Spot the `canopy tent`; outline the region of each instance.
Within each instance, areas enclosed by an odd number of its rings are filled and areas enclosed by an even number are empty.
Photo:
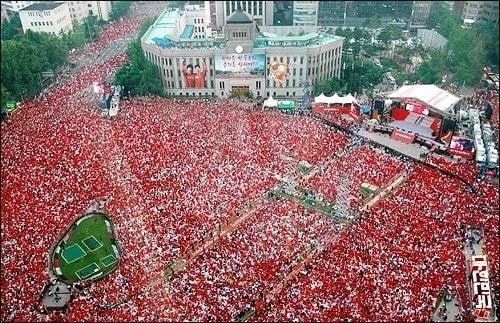
[[[324,103],[327,98],[322,92],[319,96],[315,97],[314,102],[317,103]]]
[[[356,99],[350,94],[347,95],[343,97],[338,96],[337,92],[333,96],[329,97],[322,94],[314,98],[315,103],[337,104],[357,104],[359,105]]]
[[[436,86],[437,85],[407,85],[403,86],[388,96],[389,98],[396,99],[415,99],[429,106],[431,110],[440,114],[445,113],[453,113],[452,108],[462,99]]]
[[[279,101],[278,104],[278,109],[284,111],[290,111],[294,110],[295,106],[295,103],[292,101]]]
[[[270,97],[264,101],[263,106],[266,107],[276,107],[278,106],[278,102],[271,97]]]

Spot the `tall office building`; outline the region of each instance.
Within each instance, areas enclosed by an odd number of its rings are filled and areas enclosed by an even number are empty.
[[[319,1],[293,1],[293,26],[318,26],[318,6]]]
[[[472,23],[472,22],[480,20],[485,21],[499,23],[499,3],[496,1],[465,1],[462,14],[462,19],[466,22]]]
[[[273,25],[273,1],[216,1],[215,7],[216,13],[216,22],[217,26],[221,26],[225,25],[228,17],[239,9],[240,9],[249,14],[258,26]]]
[[[318,26],[345,26],[347,3],[346,1],[319,1],[318,10]]]
[[[429,16],[432,4],[432,1],[413,1],[411,16],[410,24],[410,28],[424,28],[426,25],[427,20]]]

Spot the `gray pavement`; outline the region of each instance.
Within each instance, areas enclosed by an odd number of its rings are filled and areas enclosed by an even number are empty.
[[[425,153],[425,154],[429,153],[429,150],[417,143],[409,144],[403,143],[397,140],[391,138],[389,134],[386,134],[378,132],[370,132],[365,129],[361,129],[356,133],[364,137],[377,142],[385,146],[396,150],[408,156],[421,160],[420,154]]]

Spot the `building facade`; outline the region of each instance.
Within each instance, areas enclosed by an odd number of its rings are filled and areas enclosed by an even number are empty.
[[[19,10],[20,18],[24,33],[25,31],[30,30],[37,32],[45,32],[57,35],[61,33],[65,33],[72,30],[72,22],[70,18],[68,3],[66,2],[58,2],[56,3],[36,3]]]
[[[111,20],[111,10],[112,8],[111,1],[67,1],[69,7],[71,20],[79,23],[83,21],[85,17],[90,16],[97,16],[97,19],[107,21]]]
[[[6,10],[13,12],[17,12],[22,9],[30,5],[40,2],[41,1],[1,1],[2,7],[5,7]]]
[[[432,1],[413,1],[411,16],[410,21],[410,28],[425,28],[430,12],[432,4]]]
[[[293,26],[318,26],[318,11],[319,1],[293,1]]]
[[[194,38],[190,30],[194,27],[189,19],[201,19],[202,17],[188,19],[188,14],[166,9],[141,39],[142,47],[147,59],[155,65],[167,94],[175,96],[204,97],[228,97],[250,92],[254,97],[301,98],[304,93],[304,82],[311,84],[340,76],[343,38],[331,35],[314,32],[305,33],[302,27],[285,26],[282,35],[275,34],[280,27],[258,27],[249,14],[238,10],[228,17],[222,33],[213,33],[205,38]]]
[[[216,1],[215,5],[216,15],[216,22],[217,26],[221,26],[225,25],[228,17],[236,11],[240,9],[251,15],[255,21],[259,26],[268,25],[273,25],[273,12],[274,6],[273,1]]]
[[[499,3],[496,1],[464,1],[462,15],[462,19],[466,22],[472,23],[479,20],[483,21],[499,23]]]
[[[319,1],[318,10],[318,26],[345,26],[347,6],[347,1]]]

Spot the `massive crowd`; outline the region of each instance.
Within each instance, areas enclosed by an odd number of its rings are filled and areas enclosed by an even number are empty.
[[[475,195],[462,182],[443,176],[434,169],[418,165],[412,171],[406,183],[393,194],[365,213],[362,220],[354,224],[342,233],[337,242],[329,246],[326,252],[309,266],[307,274],[300,276],[271,303],[262,320],[276,320],[280,319],[310,321],[332,321],[344,319],[379,321],[424,321],[429,319],[434,302],[441,288],[447,284],[467,311],[470,307],[465,287],[465,263],[463,254],[465,227],[478,226],[485,228],[486,250],[490,260],[490,276],[494,290],[498,291],[498,237],[497,232],[499,224],[498,186],[486,183],[478,186],[479,192]],[[464,311],[462,319],[468,314]]]
[[[498,296],[498,185],[473,180],[474,192],[465,184],[425,166],[411,164],[359,143],[309,117],[289,116],[273,111],[259,111],[229,100],[181,101],[147,97],[122,101],[119,115],[110,120],[102,118],[97,109],[97,99],[91,90],[93,81],[102,79],[126,60],[125,55],[118,55],[78,71],[36,100],[24,103],[1,127],[2,152],[1,231],[2,240],[1,321],[38,321],[233,320],[241,312],[251,308],[282,280],[299,261],[303,251],[326,235],[334,235],[336,239],[277,295],[256,318],[260,320],[427,320],[435,298],[443,285],[449,285],[467,308],[463,253],[464,234],[466,226],[482,226],[485,230],[486,250],[490,257],[490,279]],[[114,221],[123,255],[117,272],[76,292],[66,312],[45,313],[40,306],[39,295],[48,279],[47,266],[49,249],[69,223],[96,199],[104,200],[104,207]],[[266,201],[230,234],[223,237],[171,281],[149,288],[149,284],[161,276],[170,261],[188,256],[192,246],[237,216],[249,201],[259,199],[279,183],[277,176],[293,172],[302,159],[316,166],[330,160],[325,169],[303,185],[335,202],[339,176],[348,177],[351,207],[357,208],[361,199],[360,185],[366,182],[383,188],[404,170],[410,172],[407,181],[391,195],[361,214],[361,218],[338,234],[339,225],[328,218],[289,201]],[[123,34],[134,28],[123,27]]]

